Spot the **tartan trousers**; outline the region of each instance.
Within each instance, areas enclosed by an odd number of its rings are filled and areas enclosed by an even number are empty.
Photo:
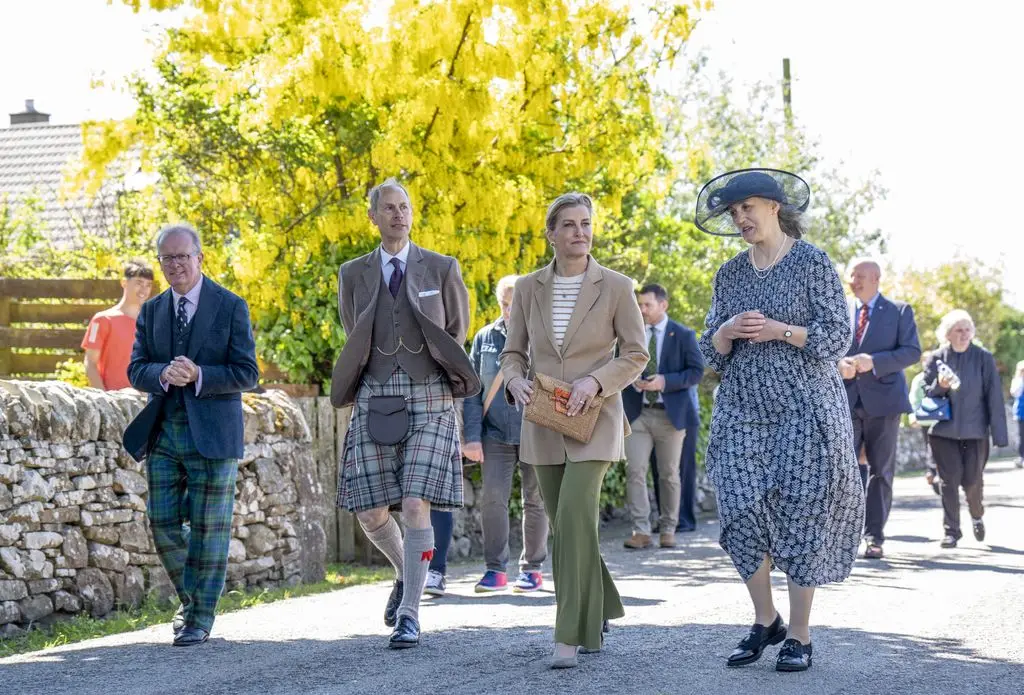
[[[234,459],[206,459],[196,451],[186,420],[164,419],[161,431],[146,464],[149,481],[148,515],[157,552],[184,607],[186,625],[210,631],[214,621],[215,609],[225,584],[238,462]]]

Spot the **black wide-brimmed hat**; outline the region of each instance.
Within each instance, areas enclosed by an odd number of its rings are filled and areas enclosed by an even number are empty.
[[[720,236],[739,236],[740,232],[734,226],[730,217],[724,215],[732,204],[755,196],[779,202],[783,206],[801,212],[806,210],[810,201],[810,187],[801,177],[786,171],[767,168],[750,168],[728,172],[712,179],[701,190],[697,200],[695,221],[698,228],[707,233]]]

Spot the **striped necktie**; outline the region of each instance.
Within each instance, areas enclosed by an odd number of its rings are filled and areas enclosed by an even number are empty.
[[[862,341],[868,321],[869,315],[869,306],[866,304],[862,304],[858,316],[855,338],[856,344],[860,344]]]

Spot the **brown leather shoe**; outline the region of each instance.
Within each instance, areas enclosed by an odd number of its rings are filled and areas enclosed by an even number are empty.
[[[674,533],[661,533],[659,539],[661,549],[662,548],[672,548],[676,547],[676,538]]]
[[[644,549],[650,547],[652,543],[650,535],[638,533],[634,532],[631,537],[624,542],[624,547],[628,549]]]

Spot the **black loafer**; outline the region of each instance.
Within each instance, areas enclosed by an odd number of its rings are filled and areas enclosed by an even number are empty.
[[[174,615],[172,622],[172,629],[175,636],[179,634],[185,626],[185,620],[184,605],[181,604]]]
[[[809,643],[805,645],[795,639],[787,639],[784,643],[778,655],[776,666],[776,671],[785,672],[796,672],[808,670],[812,664],[812,645]]]
[[[200,628],[191,626],[186,626],[176,635],[173,642],[173,646],[184,647],[195,646],[206,642],[209,636],[209,632]]]
[[[397,611],[403,597],[404,589],[403,581],[395,580],[394,584],[387,603],[384,616],[384,622],[387,627],[394,627],[397,622]]]
[[[740,642],[727,659],[727,666],[732,667],[743,666],[755,662],[760,658],[765,647],[777,644],[784,640],[787,628],[779,614],[772,624],[766,627],[760,624],[753,624],[747,637]]]
[[[418,646],[420,638],[420,627],[417,621],[410,616],[403,615],[398,618],[398,622],[390,637],[389,643],[389,647],[393,649],[403,649],[412,648]]]
[[[982,519],[975,519],[977,520],[972,520],[973,534],[975,538],[978,542],[983,542],[986,535],[986,531],[984,523]]]

